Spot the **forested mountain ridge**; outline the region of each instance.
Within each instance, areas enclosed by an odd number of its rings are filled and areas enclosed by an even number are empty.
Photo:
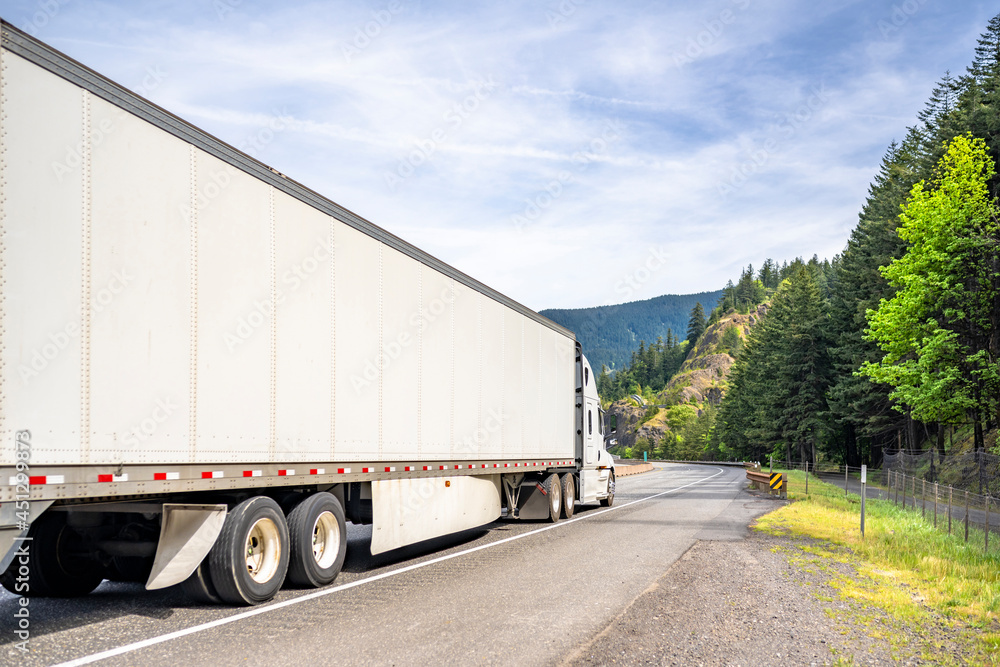
[[[546,309],[539,313],[574,332],[595,372],[599,374],[604,364],[611,369],[620,369],[628,363],[633,351],[639,347],[640,341],[651,343],[661,338],[666,340],[670,331],[675,336],[683,337],[687,329],[690,312],[697,302],[710,309],[724,293],[720,290],[686,295],[664,295],[646,300],[613,305],[576,309]]]

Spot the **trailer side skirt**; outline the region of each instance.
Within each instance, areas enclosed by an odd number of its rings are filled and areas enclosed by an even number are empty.
[[[437,537],[488,524],[501,516],[500,474],[483,476],[459,476],[412,479],[381,480],[372,482],[373,522],[371,553],[376,554]]]

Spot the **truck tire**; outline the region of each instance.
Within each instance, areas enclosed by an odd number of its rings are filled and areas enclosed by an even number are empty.
[[[554,473],[547,476],[542,485],[544,491],[548,500],[550,519],[553,523],[559,521],[562,510],[562,498],[560,476]]]
[[[0,584],[10,592],[29,597],[78,597],[91,593],[104,579],[104,567],[99,563],[89,558],[84,546],[83,540],[75,530],[68,526],[62,516],[49,514],[41,516],[29,529],[29,555],[24,558],[28,563],[21,563],[21,557],[16,557],[0,579]]]
[[[562,494],[563,514],[566,519],[572,518],[575,510],[576,494],[575,480],[573,474],[568,473],[563,475],[562,480]]]
[[[608,496],[605,498],[600,500],[600,505],[606,507],[611,507],[614,501],[615,487],[615,476],[613,471],[609,473],[608,486]]]
[[[289,537],[284,515],[275,501],[265,496],[255,496],[239,504],[227,515],[221,532],[208,556],[211,580],[220,598],[228,604],[247,606],[262,603],[273,598],[283,583],[289,562]]]
[[[319,492],[308,497],[297,505],[287,516],[290,548],[288,579],[292,585],[305,588],[316,588],[328,585],[334,581],[343,566],[346,552],[346,522],[343,507],[336,497],[326,492]]]
[[[182,591],[191,601],[201,604],[221,604],[222,600],[218,594],[211,579],[209,558],[206,557],[189,577],[179,585]]]

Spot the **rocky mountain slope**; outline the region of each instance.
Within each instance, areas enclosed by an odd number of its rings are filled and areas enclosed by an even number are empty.
[[[731,311],[709,326],[690,351],[679,371],[668,383],[664,390],[657,395],[655,404],[639,406],[634,399],[628,398],[612,403],[609,413],[616,415],[618,423],[618,441],[621,446],[635,448],[638,442],[645,440],[654,447],[672,432],[676,433],[700,415],[706,406],[719,404],[725,391],[728,374],[751,328],[761,321],[767,310],[767,304],[762,304],[748,314]]]

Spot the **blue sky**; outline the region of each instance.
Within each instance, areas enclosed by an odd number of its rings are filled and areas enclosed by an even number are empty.
[[[264,3],[245,0],[86,2],[79,0],[1,0],[0,17],[390,231],[532,308],[578,307],[719,289],[746,264],[818,254],[829,258],[843,249],[888,142],[902,137],[946,69],[960,75],[971,60],[976,39],[1000,7],[989,3],[937,0],[640,2],[573,0],[489,4],[410,1]]]

